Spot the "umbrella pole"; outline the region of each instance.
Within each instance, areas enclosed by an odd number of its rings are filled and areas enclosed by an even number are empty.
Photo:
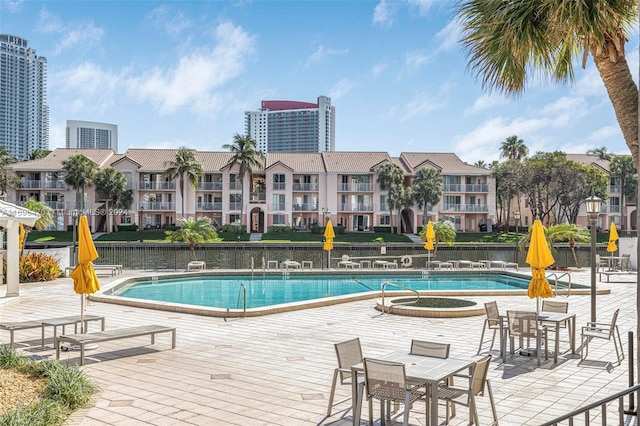
[[[330,269],[330,265],[331,261],[330,260],[330,256],[331,250],[329,250],[328,253],[328,259],[327,268]]]
[[[81,299],[81,309],[80,320],[81,330],[81,334],[83,334],[85,333],[84,326],[84,294],[82,294],[80,295]]]

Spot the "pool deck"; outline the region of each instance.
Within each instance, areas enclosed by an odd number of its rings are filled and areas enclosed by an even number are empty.
[[[347,403],[338,407],[331,418],[325,417],[333,370],[336,366],[334,343],[357,337],[361,340],[365,356],[374,357],[399,349],[409,349],[411,338],[451,342],[451,357],[471,357],[476,354],[484,317],[448,318],[420,318],[381,314],[374,309],[376,298],[341,304],[258,317],[228,319],[93,302],[87,308],[86,314],[105,316],[107,328],[152,324],[177,327],[177,348],[171,351],[169,339],[160,335],[151,347],[147,337],[101,343],[97,350],[87,352],[84,369],[100,388],[93,407],[77,411],[68,421],[72,425],[351,425],[352,413]],[[535,359],[515,357],[502,364],[495,349],[488,376],[491,380],[501,425],[536,425],[628,387],[628,331],[636,329],[636,280],[634,275],[611,277],[617,282],[598,283],[598,289],[610,289],[611,293],[597,297],[598,319],[608,323],[615,308],[620,308],[619,325],[626,359],[619,366],[615,363],[607,369],[578,366],[580,354],[571,355],[566,341],[561,341],[559,363],[554,365],[551,358],[536,368]],[[3,298],[7,286],[0,286],[0,321],[16,321],[80,314],[80,297],[74,293],[72,279],[64,278],[51,283],[21,284],[19,298]],[[55,358],[49,329],[45,349],[40,348],[40,328],[16,332],[16,346],[32,356]],[[536,301],[524,296],[475,296],[469,298],[481,303],[496,299],[502,313],[509,309],[535,310]],[[569,302],[569,310],[577,315],[577,348],[580,352],[580,327],[589,320],[590,296],[571,295],[557,299]],[[590,346],[590,359],[615,360],[612,342],[594,342]],[[480,424],[489,424],[491,415],[487,398],[479,397]],[[410,418],[410,425],[424,425],[424,405],[416,404]],[[584,268],[571,274],[574,283],[590,285],[589,270]],[[461,408],[451,425],[468,424],[467,409]],[[76,363],[80,357],[77,352],[63,352],[61,359]],[[347,396],[350,390],[349,386],[338,386],[338,396]],[[0,342],[8,341],[8,333],[0,331]],[[103,285],[116,278],[100,278]],[[134,271],[124,271],[127,276],[139,275]],[[374,407],[374,417],[379,413],[377,403]],[[628,424],[637,424],[634,417]]]

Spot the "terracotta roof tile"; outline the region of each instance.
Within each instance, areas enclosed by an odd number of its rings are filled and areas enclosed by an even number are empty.
[[[326,171],[330,173],[350,172],[353,173],[370,173],[372,167],[385,161],[393,161],[387,152],[348,152],[326,151],[321,154],[324,160]]]
[[[97,164],[99,168],[106,167],[110,162],[109,160],[116,155],[113,150],[97,149],[77,149],[57,148],[45,158],[18,163],[12,166],[12,169],[16,171],[32,171],[61,170],[63,161],[74,155],[82,154]]]
[[[479,167],[473,166],[463,162],[455,153],[426,153],[406,152],[401,154],[400,158],[407,164],[412,174],[422,167],[431,167],[442,170],[443,173],[450,174],[477,175],[490,175],[490,170]]]

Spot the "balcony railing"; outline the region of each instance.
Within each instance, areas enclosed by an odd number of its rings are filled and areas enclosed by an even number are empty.
[[[49,189],[65,189],[67,188],[67,184],[63,181],[59,180],[51,180],[49,181],[45,180],[44,187],[44,188]]]
[[[146,211],[158,210],[163,211],[170,211],[175,210],[175,203],[171,202],[143,202],[138,206]]]
[[[56,210],[65,210],[67,207],[67,203],[64,201],[51,201],[45,200],[45,202],[51,209]]]
[[[229,210],[235,210],[237,211],[241,210],[242,204],[241,202],[230,202],[229,205]]]
[[[42,185],[43,181],[39,180],[23,180],[21,181],[22,185],[22,189],[37,189],[42,188]]]
[[[250,201],[253,202],[263,203],[266,202],[266,193],[262,192],[251,192],[250,195]]]
[[[223,186],[222,182],[198,182],[197,185],[197,189],[199,190],[218,191],[222,191]]]
[[[242,189],[242,185],[238,182],[229,182],[229,190],[238,190]]]
[[[271,205],[271,209],[274,211],[285,211],[286,207],[286,204],[284,203],[274,203]]]
[[[285,190],[286,188],[286,183],[282,182],[274,182],[273,185],[273,190]]]
[[[293,183],[293,191],[318,191],[319,189],[319,184],[317,183]]]
[[[204,202],[206,203],[198,203],[196,207],[197,210],[208,211],[222,211],[222,203],[220,202],[214,203],[210,203]]]
[[[464,189],[465,187],[465,192],[484,193],[488,193],[489,191],[489,185],[487,184],[465,184]]]
[[[620,205],[610,205],[608,206],[609,210],[609,213],[619,213],[621,212],[621,208]]]
[[[488,212],[490,207],[486,204],[444,204],[442,211],[449,212]]]
[[[316,203],[300,203],[298,204],[293,204],[293,210],[296,211],[318,211],[318,204]]]
[[[341,203],[339,206],[340,211],[363,212],[372,212],[373,210],[373,206],[372,204],[364,203]]]
[[[151,182],[139,182],[139,189],[144,190],[175,190],[175,182],[157,181],[153,181]]]
[[[342,192],[372,192],[374,189],[374,185],[370,183],[339,183],[338,186],[338,190]]]

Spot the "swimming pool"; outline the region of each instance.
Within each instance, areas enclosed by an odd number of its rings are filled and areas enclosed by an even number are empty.
[[[316,275],[291,277],[275,276],[250,279],[240,276],[217,276],[154,280],[137,282],[122,286],[113,291],[112,295],[119,297],[227,309],[243,308],[244,293],[242,289],[246,289],[246,308],[250,309],[350,295],[375,292],[380,293],[383,283],[388,282],[419,291],[503,291],[526,290],[530,279],[504,275],[455,275],[433,276],[382,276],[378,275],[362,276],[339,276]],[[387,292],[399,289],[387,284]]]

